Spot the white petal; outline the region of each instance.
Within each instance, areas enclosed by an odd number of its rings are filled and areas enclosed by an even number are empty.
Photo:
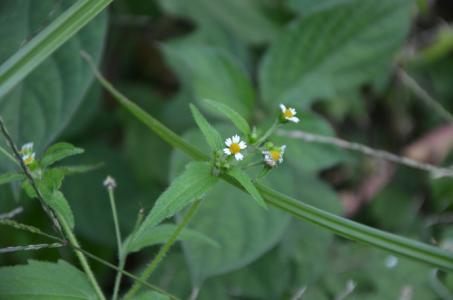
[[[290,120],[291,122],[298,123],[299,122],[299,118],[297,117],[292,117],[287,120]]]
[[[232,142],[231,138],[227,138],[225,142],[226,146],[229,146],[227,147],[231,146]]]
[[[235,159],[238,160],[242,160],[244,156],[240,153],[236,153],[238,154],[235,154]]]
[[[33,142],[29,142],[29,143],[24,144],[21,148],[22,151],[31,150],[32,150],[34,145]]]
[[[229,148],[224,148],[223,150],[225,154],[230,155],[231,155],[231,152]]]
[[[283,114],[286,110],[286,106],[282,104],[280,104],[280,108]]]
[[[295,109],[293,108],[289,108],[290,112],[294,115],[297,113]]]
[[[248,147],[247,146],[245,142],[244,141],[240,141],[239,144],[240,149],[244,149]]]
[[[238,135],[234,135],[232,138],[233,143],[239,143],[240,141],[240,137]]]

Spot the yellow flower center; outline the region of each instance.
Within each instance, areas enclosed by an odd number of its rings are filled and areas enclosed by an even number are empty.
[[[29,165],[33,163],[34,160],[32,156],[30,156],[25,159],[23,161],[25,165]]]
[[[270,154],[272,158],[274,161],[278,161],[281,157],[281,152],[277,150],[272,150],[271,152],[270,150]]]
[[[285,118],[290,118],[294,116],[294,115],[290,109],[286,109],[283,114]]]
[[[232,154],[234,154],[234,155],[240,152],[241,148],[240,150],[240,147],[238,143],[232,143],[229,148]]]

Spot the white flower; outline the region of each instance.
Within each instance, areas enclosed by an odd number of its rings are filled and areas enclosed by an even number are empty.
[[[299,118],[295,116],[297,113],[295,109],[290,107],[286,107],[285,105],[281,104],[280,103],[280,107],[282,114],[282,116],[284,119],[294,123],[298,123],[299,122]]]
[[[227,147],[223,149],[224,153],[228,155],[234,155],[235,159],[238,160],[242,160],[244,156],[239,152],[242,150],[246,148],[247,146],[245,142],[241,140],[239,136],[235,135],[230,138],[226,138],[225,144]]]
[[[271,167],[275,167],[277,164],[281,164],[283,161],[283,157],[286,147],[286,145],[284,145],[279,148],[274,148],[271,150],[266,150],[262,152],[264,156],[264,160],[267,165]]]
[[[33,152],[33,148],[34,144],[30,142],[31,143],[27,143],[22,146],[20,152],[19,150],[20,155],[21,153],[22,159],[25,165],[28,165],[32,164],[35,160],[35,153]]]
[[[107,176],[103,183],[103,184],[105,187],[113,189],[116,188],[117,185],[115,179],[113,177],[109,176]]]

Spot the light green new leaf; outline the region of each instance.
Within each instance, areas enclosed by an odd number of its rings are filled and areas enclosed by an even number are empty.
[[[194,105],[190,104],[190,107],[191,111],[196,123],[200,129],[212,151],[214,151],[218,150],[222,148],[222,140],[220,135],[215,128],[211,125]]]
[[[200,162],[190,162],[187,166],[183,173],[174,180],[171,184],[157,200],[151,211],[145,219],[132,240],[132,243],[138,243],[147,236],[147,232],[156,226],[165,219],[175,215],[175,214],[194,201],[200,198],[214,186],[219,179],[211,174],[211,168],[208,163]]]
[[[163,224],[155,227],[144,233],[144,234],[140,240],[135,240],[130,243],[126,241],[125,243],[127,246],[126,252],[136,252],[146,247],[165,243],[177,228],[177,225],[173,224]],[[219,244],[204,234],[197,231],[185,228],[178,237],[177,240],[182,241],[186,241],[191,240],[199,242],[204,243],[213,247],[219,247]]]
[[[48,167],[56,162],[61,160],[67,157],[83,153],[84,149],[78,148],[68,143],[66,143],[60,142],[62,143],[57,143],[49,147],[45,153],[41,161],[41,165],[44,167]]]
[[[88,67],[80,57],[80,50],[88,51],[98,62],[103,47],[106,24],[106,15],[102,14],[95,18],[111,0],[64,0],[60,1],[48,0],[35,1],[31,0],[3,0],[0,5],[0,80],[0,113],[15,142],[19,144],[34,142],[36,150],[39,154],[67,125],[83,99],[84,95],[92,81],[93,77]]]
[[[86,275],[73,266],[62,260],[55,263],[30,260],[27,265],[21,265],[10,267],[4,267],[0,268],[0,299],[17,300],[74,300],[78,299],[83,300],[98,300],[97,296],[86,276]]]
[[[410,25],[412,4],[412,0],[403,0],[397,1],[391,0],[354,0],[342,5],[335,6],[331,9],[318,12],[303,18],[292,24],[280,38],[270,49],[262,62],[259,72],[260,90],[265,102],[271,107],[275,108],[278,103],[305,105],[318,98],[330,97],[341,91],[352,89],[382,73],[392,63],[392,57],[403,42]]]
[[[15,173],[9,172],[0,175],[0,185],[14,182],[18,181],[23,180],[26,178],[24,174],[20,173]]]
[[[255,93],[248,75],[245,69],[237,58],[222,49],[218,48],[201,45],[186,45],[167,45],[163,47],[164,53],[166,58],[169,63],[178,74],[187,88],[191,90],[196,100],[205,99],[213,99],[230,107],[238,112],[244,117],[249,118],[253,112],[253,105],[255,101]],[[205,105],[201,101],[199,105]]]
[[[239,113],[227,106],[219,102],[214,101],[209,99],[203,99],[203,100],[209,107],[228,118],[240,131],[246,135],[250,134],[250,127],[248,123]]]
[[[237,167],[233,167],[228,173],[230,175],[238,181],[240,185],[244,187],[246,191],[250,194],[257,203],[264,208],[268,208],[262,197],[254,185],[250,176],[241,169]]]

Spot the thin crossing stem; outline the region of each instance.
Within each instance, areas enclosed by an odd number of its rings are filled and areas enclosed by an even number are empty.
[[[151,262],[148,266],[143,272],[140,277],[142,281],[146,281],[151,275],[168,252],[182,231],[188,224],[199,206],[202,200],[197,200],[189,207],[188,211],[181,222],[170,237],[166,242],[160,249],[156,256]],[[135,295],[139,291],[141,287],[141,282],[135,282],[131,288],[127,293],[123,299],[128,299]]]

